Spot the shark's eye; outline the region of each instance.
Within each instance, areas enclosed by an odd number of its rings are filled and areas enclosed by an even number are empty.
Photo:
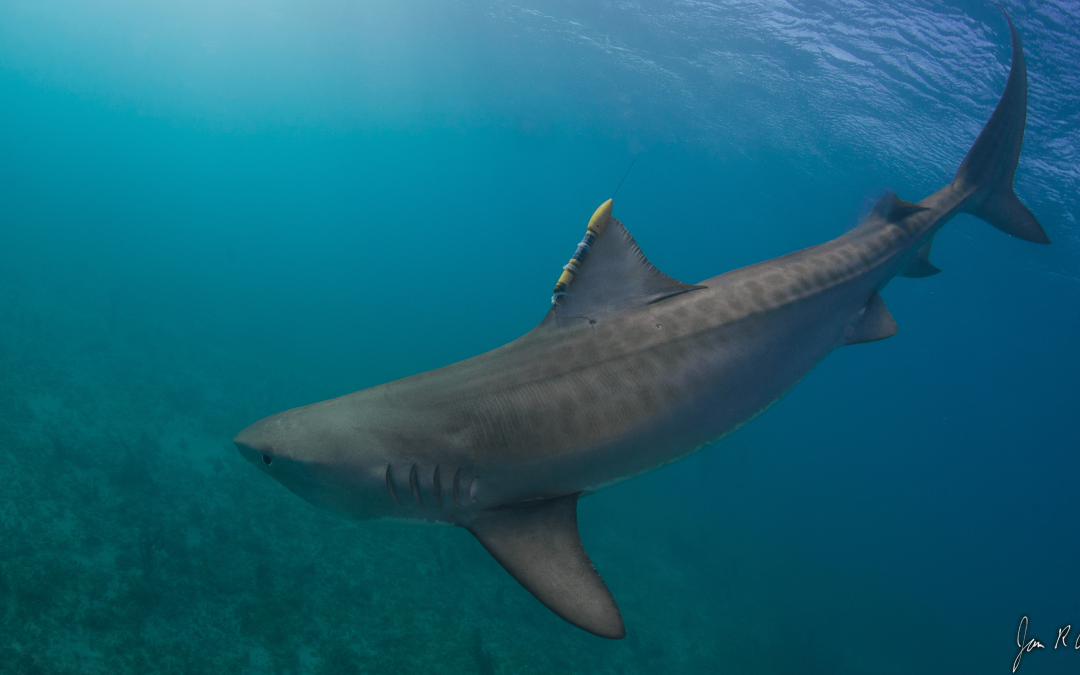
[[[266,454],[262,454],[262,460],[265,465],[269,466],[271,465],[273,461],[272,457]]]

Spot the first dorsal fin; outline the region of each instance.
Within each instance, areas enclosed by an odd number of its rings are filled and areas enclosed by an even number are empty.
[[[632,236],[617,218],[610,218],[602,236],[597,237],[566,293],[558,298],[558,303],[549,314],[544,323],[562,318],[583,318],[594,319],[618,311],[649,304],[670,296],[702,288],[677,281],[660,271],[648,261]]]
[[[532,502],[481,512],[468,528],[493,557],[523,586],[557,615],[576,626],[601,637],[620,639],[626,635],[620,612],[611,594],[589,559],[580,540],[577,527],[576,508],[579,492],[562,497]]]
[[[868,220],[879,219],[888,222],[897,222],[916,212],[926,210],[926,207],[899,199],[894,191],[888,190],[877,202],[869,215]]]

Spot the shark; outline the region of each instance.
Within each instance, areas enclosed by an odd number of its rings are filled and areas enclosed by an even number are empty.
[[[888,191],[859,226],[831,241],[691,284],[677,281],[650,264],[607,200],[592,216],[586,235],[559,281],[550,309],[537,327],[516,340],[473,358],[335,398],[271,415],[242,430],[233,441],[244,459],[311,504],[350,519],[405,519],[449,524],[467,529],[518,582],[560,618],[599,637],[618,639],[627,634],[619,607],[586,553],[577,528],[578,499],[685,457],[739,428],[774,404],[835,348],[887,339],[898,329],[879,292],[896,276],[921,278],[940,272],[928,259],[936,233],[958,213],[972,214],[1009,235],[1031,242],[1050,243],[1045,231],[1012,189],[1026,122],[1027,78],[1022,43],[1008,15],[1013,60],[1004,93],[948,186],[913,204]]]

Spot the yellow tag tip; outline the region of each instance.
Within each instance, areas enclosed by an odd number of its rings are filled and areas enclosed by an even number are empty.
[[[610,219],[613,205],[613,197],[602,203],[596,210],[590,219],[589,224],[587,229],[596,231],[597,235],[601,234],[606,227]]]

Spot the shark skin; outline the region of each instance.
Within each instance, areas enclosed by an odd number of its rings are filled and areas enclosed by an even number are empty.
[[[579,497],[678,460],[742,426],[773,404],[836,347],[885,339],[898,330],[879,293],[896,276],[922,277],[939,272],[927,259],[935,233],[959,212],[971,213],[1019,239],[1050,243],[1038,222],[1011,189],[1026,118],[1026,70],[1020,38],[1007,16],[1013,40],[1012,68],[1002,99],[950,184],[917,203],[904,202],[888,192],[859,227],[829,242],[686,286],[651,266],[619,220],[609,218],[567,292],[533,331],[498,349],[442,368],[267,417],[240,432],[234,440],[243,457],[313,505],[352,519],[395,518],[447,523],[467,528],[524,587],[565,620],[602,637],[621,638],[626,633],[617,605],[586,555],[577,532],[576,505]]]

